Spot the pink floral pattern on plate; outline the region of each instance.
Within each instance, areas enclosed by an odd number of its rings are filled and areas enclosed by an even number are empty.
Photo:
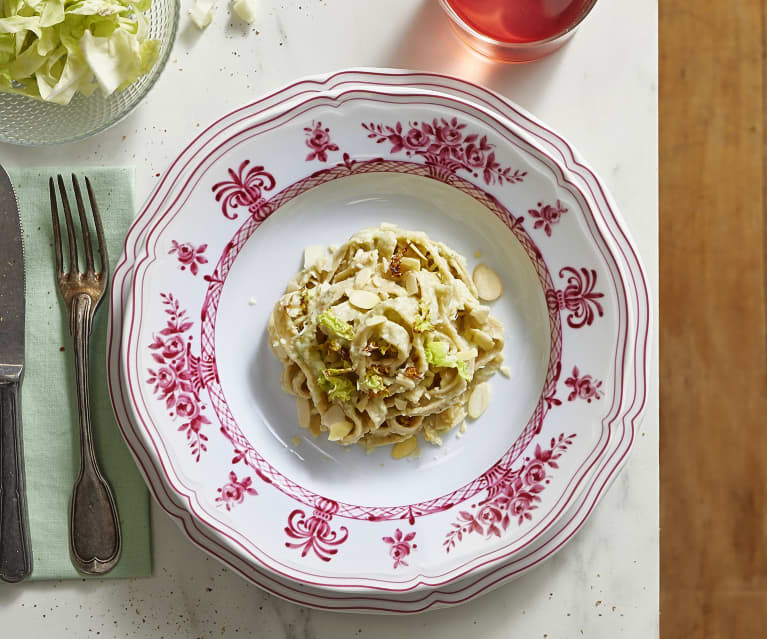
[[[167,252],[170,254],[176,253],[180,264],[179,268],[184,271],[188,267],[192,275],[196,276],[199,271],[199,265],[206,264],[209,260],[202,254],[207,250],[208,244],[202,244],[197,247],[188,242],[182,244],[173,239],[171,249]]]
[[[218,495],[215,501],[220,505],[224,505],[228,511],[238,504],[242,503],[246,495],[258,495],[257,491],[252,486],[252,480],[250,476],[239,479],[233,471],[229,472],[229,481],[223,486],[218,489]]]
[[[405,534],[397,527],[393,537],[386,536],[381,539],[390,546],[389,551],[390,556],[394,560],[393,567],[395,569],[401,566],[409,566],[405,560],[410,554],[412,550],[417,549],[417,544],[411,543],[417,534],[413,531]]]
[[[164,402],[170,418],[183,421],[177,430],[185,432],[192,454],[199,463],[201,453],[207,450],[208,437],[202,430],[204,425],[212,423],[202,412],[205,407],[200,401],[200,390],[203,385],[199,358],[191,353],[191,335],[187,335],[194,324],[172,294],[161,293],[165,312],[169,316],[165,327],[153,336],[154,340],[149,346],[154,360],[160,366],[148,369],[149,376],[146,383],[153,385],[154,394]]]
[[[561,374],[561,362],[557,362],[555,368],[549,392],[542,397],[550,410],[553,407],[562,405],[562,401],[556,397],[557,387],[557,383]]]
[[[568,397],[568,401],[573,401],[578,398],[584,399],[589,403],[594,399],[599,400],[602,395],[602,381],[595,380],[591,375],[586,375],[580,376],[580,372],[577,366],[573,366],[572,377],[567,378],[564,383],[572,389]]]
[[[476,533],[488,538],[495,536],[500,537],[514,519],[519,526],[526,520],[532,520],[534,511],[541,500],[540,494],[550,481],[547,477],[547,468],[555,469],[559,468],[557,461],[574,440],[575,434],[567,436],[561,433],[557,439],[552,438],[548,448],[544,449],[537,443],[533,457],[526,457],[522,466],[516,470],[498,465],[488,472],[489,482],[487,498],[471,507],[479,509],[474,513],[464,510],[459,513],[458,521],[453,523],[443,542],[446,552],[450,552],[465,535]]]
[[[603,293],[594,290],[597,282],[597,273],[595,269],[566,267],[559,271],[559,278],[564,278],[568,273],[567,286],[562,290],[547,290],[546,295],[547,303],[550,309],[566,310],[570,311],[566,321],[571,328],[579,328],[592,325],[596,313],[601,318],[604,314],[603,306],[597,300],[604,297]]]
[[[434,174],[427,164],[408,161],[375,159],[362,161],[353,160],[344,153],[344,162],[332,167],[323,168],[288,186],[260,206],[255,214],[249,217],[226,244],[219,260],[212,273],[203,277],[210,284],[201,309],[201,358],[215,369],[215,327],[223,286],[239,252],[266,217],[307,190],[348,175],[376,172],[400,173],[446,180],[455,188],[483,203],[505,224],[518,240],[531,260],[543,290],[553,290],[553,283],[541,253],[523,227],[522,220],[503,207],[499,201],[459,175]],[[231,411],[218,378],[213,375],[206,385],[212,406],[221,425],[221,432],[233,443],[236,454],[233,462],[244,460],[259,477],[306,506],[313,507],[322,496],[288,478],[275,469],[252,445],[240,429]],[[466,501],[487,488],[487,473],[451,492],[415,504],[388,506],[372,506],[347,503],[342,501],[334,502],[333,516],[370,521],[402,519],[413,525],[418,517],[454,508],[457,502]],[[549,307],[550,343],[549,365],[541,397],[521,434],[503,454],[503,463],[512,464],[540,431],[548,409],[562,403],[555,398],[556,384],[554,373],[559,374],[562,342],[560,316],[556,308]],[[303,511],[295,511],[305,518]],[[297,534],[303,532],[296,526]]]
[[[464,131],[467,125],[459,122],[455,117],[449,120],[442,118],[434,118],[431,123],[415,121],[408,123],[407,131],[399,120],[394,126],[378,123],[362,123],[363,128],[368,131],[368,138],[375,139],[378,144],[388,141],[391,145],[390,153],[394,154],[404,150],[407,156],[417,155],[425,158],[427,164],[448,175],[462,169],[469,172],[476,178],[481,174],[486,184],[518,183],[523,181],[528,172],[504,167],[496,160],[494,145],[487,140],[487,136]]]
[[[318,496],[316,500],[312,516],[308,518],[302,509],[294,509],[288,517],[288,524],[284,529],[285,533],[295,542],[285,542],[286,547],[296,549],[301,548],[301,558],[305,557],[311,549],[320,560],[327,562],[339,551],[336,547],[346,542],[349,535],[348,529],[343,525],[337,531],[332,529],[330,522],[338,511],[338,503],[332,500]]]
[[[312,122],[312,127],[305,127],[306,137],[306,144],[311,150],[304,160],[311,161],[316,159],[322,162],[327,162],[328,159],[327,152],[339,151],[339,146],[331,141],[329,128],[323,128],[321,121]]]
[[[533,227],[535,229],[543,228],[546,235],[550,237],[552,234],[552,226],[559,222],[563,214],[569,211],[561,203],[558,199],[554,205],[547,204],[543,205],[540,201],[537,204],[538,209],[529,209],[528,212],[535,220]]]
[[[228,172],[231,179],[214,184],[212,188],[216,202],[221,202],[221,209],[224,216],[231,221],[239,216],[234,210],[240,207],[248,208],[249,213],[255,217],[266,201],[263,195],[263,191],[271,191],[276,186],[276,181],[272,174],[264,170],[264,166],[257,165],[247,168],[251,160],[244,160],[236,171],[230,168]]]

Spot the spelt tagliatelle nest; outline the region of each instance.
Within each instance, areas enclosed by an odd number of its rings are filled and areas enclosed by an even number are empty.
[[[296,275],[274,307],[268,326],[271,348],[284,365],[282,388],[297,397],[299,421],[316,435],[327,431],[330,439],[345,445],[359,443],[368,448],[406,441],[421,431],[426,440],[440,445],[440,435],[464,421],[471,391],[498,370],[502,362],[503,326],[479,300],[463,257],[443,244],[429,239],[426,234],[384,224],[379,227],[362,230],[329,254],[323,247],[307,247],[304,268]]]

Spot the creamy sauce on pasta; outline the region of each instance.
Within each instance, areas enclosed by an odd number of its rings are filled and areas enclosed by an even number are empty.
[[[357,442],[368,448],[401,442],[421,433],[428,442],[441,444],[441,435],[464,421],[470,391],[495,373],[502,365],[503,326],[480,301],[462,255],[423,234],[386,224],[357,232],[346,243],[329,253],[320,247],[307,247],[304,268],[296,275],[274,307],[268,327],[272,349],[285,366],[281,379],[283,390],[298,397],[299,420],[316,435],[326,431],[330,439],[346,446]]]

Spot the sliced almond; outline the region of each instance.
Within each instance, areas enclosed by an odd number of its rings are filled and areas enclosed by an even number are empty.
[[[499,340],[503,339],[504,332],[503,331],[503,326],[501,322],[495,318],[489,317],[486,331],[490,334],[493,339]]]
[[[468,333],[470,340],[484,350],[492,350],[494,343],[490,335],[479,329],[472,328]]]
[[[473,280],[477,290],[479,298],[486,301],[493,301],[499,298],[503,291],[503,285],[498,275],[490,268],[483,264],[478,264],[473,273]]]
[[[417,444],[417,438],[413,436],[405,440],[394,445],[391,450],[391,456],[395,459],[401,459],[410,455],[416,450]]]
[[[501,374],[508,378],[512,377],[511,376],[511,372],[509,367],[505,365],[504,365],[500,367],[500,370]]]
[[[483,324],[487,322],[489,318],[489,307],[482,305],[474,307],[470,312],[469,315],[476,321],[481,324]]]
[[[466,361],[474,359],[479,355],[477,349],[472,348],[472,349],[456,352],[455,357],[456,361]]]
[[[376,273],[372,277],[372,281],[375,287],[380,290],[384,290],[384,291],[388,288],[387,285],[389,281],[385,279],[380,275]],[[389,269],[387,265],[384,269],[385,271]]]
[[[409,295],[416,295],[418,292],[418,284],[417,279],[414,272],[408,271],[403,278],[403,282],[406,290]]]
[[[331,307],[331,311],[339,318],[346,322],[353,322],[359,315],[359,311],[348,302],[345,301],[341,303]]]
[[[400,258],[400,269],[403,271],[416,271],[420,270],[421,263],[417,258],[405,257]]]
[[[310,410],[310,402],[306,398],[298,397],[297,400],[297,409],[298,421],[301,428],[307,429],[309,428],[311,415]]]
[[[327,251],[325,247],[321,245],[310,245],[305,248],[304,253],[304,269],[308,269],[314,267],[318,262],[326,257]]]
[[[381,300],[376,294],[370,291],[354,289],[350,289],[347,293],[350,303],[356,307],[365,310],[373,309]]]
[[[361,289],[368,285],[370,281],[373,272],[370,267],[363,267],[356,274],[354,283],[355,287]]]
[[[312,414],[310,418],[309,430],[314,437],[318,437],[321,432],[321,417],[317,414]]]
[[[353,428],[353,424],[344,420],[332,424],[329,428],[329,435],[328,439],[331,441],[338,441],[350,434]]]
[[[386,318],[382,316],[374,316],[368,317],[365,321],[365,325],[369,327],[378,326],[376,325],[382,324],[386,322]]]
[[[481,383],[472,392],[469,398],[468,405],[468,414],[471,419],[477,419],[484,413],[488,406],[490,401],[490,387],[488,383]]]
[[[419,257],[425,262],[428,262],[428,258],[425,256],[423,252],[421,252],[415,244],[411,243],[410,245],[409,243],[409,250],[411,250]]]
[[[322,416],[322,423],[327,427],[337,422],[344,421],[345,419],[345,414],[341,408],[336,405],[332,405]]]

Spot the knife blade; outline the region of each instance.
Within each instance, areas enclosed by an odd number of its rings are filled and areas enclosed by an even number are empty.
[[[0,579],[9,582],[19,582],[30,574],[32,565],[24,483],[23,454],[21,431],[20,390],[24,369],[25,285],[24,259],[19,211],[14,190],[7,172],[0,166]]]

